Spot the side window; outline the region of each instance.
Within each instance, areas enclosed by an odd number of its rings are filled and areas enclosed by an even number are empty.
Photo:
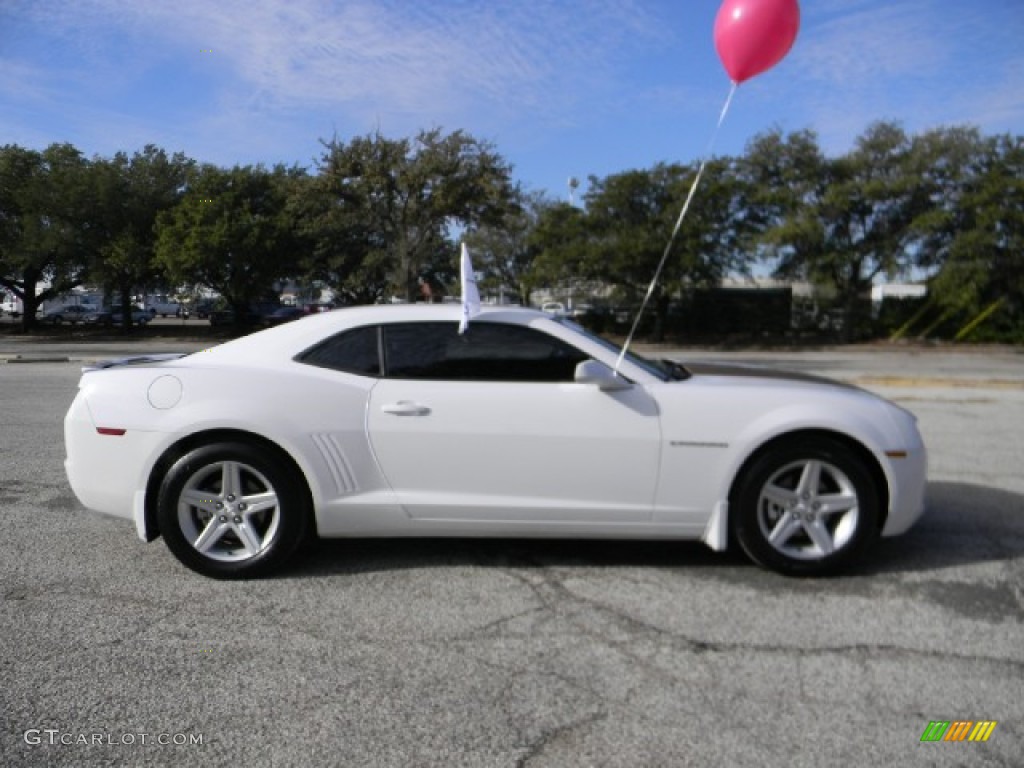
[[[325,340],[297,356],[296,361],[307,364],[367,376],[378,377],[381,371],[379,355],[378,334],[378,326],[366,326],[341,333]]]
[[[556,338],[527,327],[496,323],[472,322],[464,335],[458,334],[456,323],[430,323],[383,325],[387,378],[467,381],[564,382],[573,381],[576,364],[588,358],[584,353]]]

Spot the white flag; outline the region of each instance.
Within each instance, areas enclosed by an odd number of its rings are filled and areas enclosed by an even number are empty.
[[[481,312],[480,298],[469,253],[464,242],[461,246],[461,264],[462,316],[458,332],[462,334],[466,331],[470,319]]]

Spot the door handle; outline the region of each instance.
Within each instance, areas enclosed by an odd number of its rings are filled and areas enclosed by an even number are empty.
[[[398,416],[423,416],[430,413],[430,408],[424,406],[412,401],[399,401],[396,403],[387,404],[382,406],[381,410],[386,413]]]

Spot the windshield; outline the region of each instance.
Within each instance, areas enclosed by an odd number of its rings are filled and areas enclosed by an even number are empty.
[[[631,352],[627,351],[624,359],[662,381],[683,380],[690,377],[688,371],[680,364],[667,359],[651,360]],[[613,352],[618,356],[621,352],[621,347],[610,341],[585,329],[576,323],[564,318],[554,318],[557,322],[579,334]]]

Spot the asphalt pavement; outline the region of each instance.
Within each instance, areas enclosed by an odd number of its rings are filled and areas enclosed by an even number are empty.
[[[62,418],[74,395],[81,363],[145,351],[195,351],[210,342],[174,339],[80,343],[0,338],[0,766],[188,765],[203,766],[681,766],[1020,765],[1024,745],[1024,425],[1024,353],[1008,348],[853,347],[794,351],[643,348],[649,354],[680,359],[727,359],[825,374],[880,392],[916,413],[930,451],[929,511],[904,537],[883,541],[866,564],[847,576],[824,580],[791,580],[760,570],[737,555],[712,553],[699,543],[480,541],[334,541],[309,545],[295,568],[272,580],[232,583],[209,581],[182,568],[160,542],[141,544],[131,524],[85,512],[73,497],[63,474]],[[987,743],[920,742],[930,721],[997,721]],[[9,363],[18,357],[69,362]]]

